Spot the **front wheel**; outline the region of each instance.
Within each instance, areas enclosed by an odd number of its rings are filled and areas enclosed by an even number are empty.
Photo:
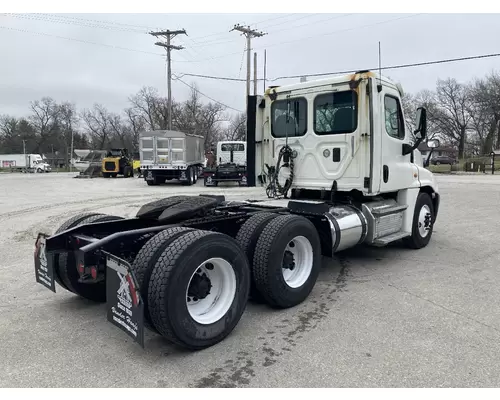
[[[246,307],[250,285],[250,271],[247,258],[235,240],[224,234],[205,231],[194,231],[183,234],[168,245],[160,255],[151,274],[148,293],[148,306],[151,319],[158,332],[167,339],[179,345],[194,350],[199,350],[215,345],[231,333],[239,321]]]
[[[417,200],[415,205],[412,228],[412,235],[403,239],[406,246],[413,249],[419,249],[427,246],[431,238],[433,231],[433,225],[435,218],[432,200],[429,194],[423,192],[418,195]]]

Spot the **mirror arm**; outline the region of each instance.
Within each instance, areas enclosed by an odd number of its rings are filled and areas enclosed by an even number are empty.
[[[426,162],[426,166],[428,166],[430,161],[431,156],[434,150],[434,148],[431,148],[431,149],[428,155]]]
[[[413,146],[405,143],[405,144],[402,145],[402,154],[403,156],[409,154],[415,150],[422,142],[424,138],[423,137],[421,138],[416,140],[416,141]]]

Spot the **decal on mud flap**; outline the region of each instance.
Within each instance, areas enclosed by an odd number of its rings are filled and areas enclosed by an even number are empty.
[[[37,239],[35,246],[34,261],[35,265],[35,269],[36,281],[55,293],[56,292],[53,268],[53,264],[49,260],[47,257],[46,248],[46,235],[39,233]]]
[[[103,252],[106,256],[106,291],[107,313],[107,320],[125,332],[144,348],[144,304],[141,297],[136,280],[131,272],[130,265],[125,261],[108,253]]]
[[[153,180],[153,176],[152,171],[148,171],[146,178],[146,180]]]

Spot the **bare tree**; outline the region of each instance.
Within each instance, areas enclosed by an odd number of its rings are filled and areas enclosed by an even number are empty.
[[[89,110],[87,109],[82,112],[81,117],[91,138],[93,147],[102,150],[108,145],[112,129],[110,122],[109,113],[105,107],[99,104],[95,104],[93,108]]]
[[[168,113],[167,100],[159,95],[157,89],[150,87],[144,87],[136,94],[129,98],[134,115],[141,119],[146,128],[152,130],[167,129]],[[175,103],[173,100],[173,111],[175,108]]]
[[[497,73],[493,73],[483,79],[476,80],[471,86],[471,104],[469,104],[472,123],[472,128],[477,137],[480,147],[480,154],[489,154],[495,146],[495,138],[496,140],[496,147],[500,147],[500,75]]]
[[[453,142],[458,145],[458,149],[459,157],[463,159],[465,150],[467,132],[470,127],[471,119],[470,109],[471,97],[468,87],[459,83],[454,79],[449,78],[445,80],[438,80],[436,92],[436,99],[437,109],[432,118],[438,129],[441,134]]]
[[[76,110],[76,105],[68,102],[64,102],[58,106],[58,112],[60,119],[62,129],[61,136],[62,145],[57,147],[63,147],[64,153],[64,157],[65,165],[68,165],[69,157],[73,157],[73,154],[70,155],[71,141],[72,137],[76,132],[75,128],[78,123],[79,119]]]
[[[32,112],[28,119],[38,135],[37,144],[35,151],[42,151],[43,147],[50,141],[50,137],[59,127],[59,120],[60,116],[59,112],[59,108],[55,101],[49,97],[45,97],[40,100],[33,101],[30,105]]]
[[[126,117],[128,121],[128,125],[130,132],[133,152],[139,152],[139,136],[140,132],[145,130],[145,123],[143,119],[137,114],[133,108],[128,108],[124,110]]]
[[[246,125],[247,121],[245,113],[241,113],[234,116],[230,120],[229,126],[226,128],[225,137],[226,140],[244,141],[246,137]]]

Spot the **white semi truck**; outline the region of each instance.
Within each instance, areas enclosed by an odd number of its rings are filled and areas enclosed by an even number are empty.
[[[203,349],[218,343],[231,333],[243,314],[249,297],[257,297],[273,308],[291,308],[306,300],[314,287],[321,269],[321,256],[329,256],[353,246],[384,246],[399,239],[412,249],[425,248],[431,239],[440,203],[438,187],[431,172],[422,167],[416,148],[426,137],[426,109],[418,108],[416,116],[416,130],[412,132],[405,128],[400,86],[370,71],[363,71],[349,75],[271,88],[262,96],[248,98],[247,161],[250,186],[255,185],[255,176],[268,169],[268,198],[243,201],[229,201],[219,195],[175,196],[144,204],[135,217],[129,218],[99,214],[80,214],[67,221],[52,235],[39,233],[34,260],[37,281],[54,292],[57,284],[64,289],[91,300],[106,302],[109,321],[143,346],[144,328],[151,329],[173,343],[191,349]],[[428,141],[430,147],[439,147],[439,141]]]
[[[44,161],[41,155],[37,154],[0,154],[0,168],[7,168],[13,170],[17,170],[25,172],[39,172],[37,173],[49,172],[52,170],[50,165]]]
[[[246,169],[247,165],[247,156],[246,141],[219,141],[217,145],[216,155],[217,161],[215,166],[209,168],[205,166],[203,173],[205,186],[217,186],[221,182],[238,182],[239,186],[246,185],[247,179],[247,173]]]

